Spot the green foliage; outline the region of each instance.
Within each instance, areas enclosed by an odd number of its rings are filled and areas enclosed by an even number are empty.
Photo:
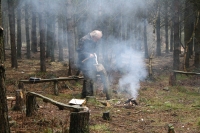
[[[108,124],[96,124],[98,125],[90,126],[90,129],[96,131],[100,132],[111,133],[109,130],[109,128]]]
[[[45,133],[52,133],[52,129],[51,128],[47,128],[42,132]]]

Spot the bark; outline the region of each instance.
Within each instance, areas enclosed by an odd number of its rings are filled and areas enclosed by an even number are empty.
[[[23,93],[21,89],[17,89],[19,90],[16,90],[16,96],[15,94],[16,98],[16,102],[14,108],[13,106],[13,110],[17,111],[21,111],[22,109],[23,103],[24,105],[23,100]]]
[[[58,39],[59,53],[59,61],[63,61],[64,60],[63,57],[63,26],[64,22],[63,24],[63,18],[59,18],[58,21],[58,30],[59,34],[58,35]]]
[[[8,25],[8,5],[7,1],[2,1],[2,7],[3,9],[1,10],[5,11],[1,14],[3,14],[2,19],[3,17],[3,24],[4,32],[3,30],[4,36],[4,41],[3,45],[4,51],[3,49],[2,53],[3,51],[4,61],[6,61],[5,54],[5,44],[8,44],[8,29],[7,31],[8,27],[7,29]]]
[[[170,52],[174,51],[173,50],[174,42],[174,34],[173,23],[173,19],[171,23],[173,24],[171,24],[170,37]]]
[[[2,21],[1,4],[1,0],[0,1],[0,133],[10,133],[10,130],[8,116],[8,110],[7,103],[6,92],[5,79],[5,75],[4,58],[4,53],[3,34]]]
[[[50,13],[46,13],[48,14],[47,17],[48,21],[47,22],[47,36],[46,51],[46,58],[50,57],[51,51],[51,47],[53,44],[52,31],[53,27],[52,23],[53,19],[52,21],[52,15]]]
[[[11,50],[11,66],[12,68],[16,68],[18,67],[17,60],[16,46],[15,39],[15,21],[14,6],[14,1],[12,0],[8,0],[8,3],[9,17],[10,33]]]
[[[56,24],[55,16],[53,16],[52,23],[52,27],[51,31],[52,29],[51,33],[52,39],[51,51],[50,55],[51,53],[51,61],[55,61],[55,57],[54,54],[56,45],[56,41],[55,28],[55,22]]]
[[[36,51],[37,53],[37,42],[36,29],[37,25],[36,27],[36,12],[34,11],[32,11],[32,23],[31,36],[31,51],[35,53]]]
[[[45,30],[44,19],[43,12],[41,12],[39,16],[39,20],[40,30],[40,71],[42,72],[46,72],[45,56]]]
[[[192,46],[193,42],[192,43],[193,37],[193,26],[192,22],[193,24],[192,18],[194,17],[191,17],[191,12],[192,14],[190,7],[191,9],[191,4],[189,0],[186,0],[185,5],[184,21],[184,39],[185,49],[184,64],[184,69],[187,70],[185,69],[189,68],[189,59],[192,52],[192,48],[191,50]]]
[[[89,117],[90,113],[88,112],[72,112],[70,116],[70,128],[69,133],[89,133]]]
[[[158,5],[158,11],[156,12],[158,12],[157,16],[156,25],[156,33],[157,41],[156,54],[157,56],[161,56],[161,44],[160,31],[160,5]],[[157,2],[158,4],[160,3],[158,2]]]
[[[69,56],[69,66],[68,75],[72,75],[72,68],[75,68],[75,53],[74,55],[75,51],[75,42],[74,27],[75,25],[73,15],[72,8],[73,10],[72,0],[67,0],[67,32],[68,40]]]
[[[200,18],[199,14],[200,10],[198,12],[197,19],[198,17],[197,24],[197,25],[195,29],[195,36],[196,40],[195,45],[195,57],[194,64],[196,68],[199,68],[200,66],[200,27],[199,16]]]
[[[21,34],[21,7],[18,7],[17,10],[17,58],[19,58],[20,60],[21,56],[21,49],[22,45]]]
[[[26,34],[26,38],[27,52],[27,59],[30,59],[30,55],[31,57],[30,52],[30,41],[29,28],[29,16],[28,12],[29,6],[28,2],[26,2],[25,9],[25,24]]]
[[[174,22],[174,45],[173,60],[173,69],[175,70],[179,70],[180,58],[179,60],[180,48],[179,31],[179,18],[178,16],[179,12],[178,14],[179,10],[179,0],[174,0],[173,4],[174,8],[173,10],[175,14],[174,18],[173,16]]]
[[[168,0],[165,1],[165,7],[164,5],[165,11],[165,21],[164,19],[165,23],[165,42],[166,46],[165,51],[167,54],[169,51],[169,47],[168,34]]]
[[[147,41],[147,20],[145,18],[144,23],[144,43],[145,53],[145,57],[146,59],[149,58],[148,48]]]
[[[27,117],[32,116],[37,109],[36,96],[32,95],[28,95],[27,93],[26,97],[27,101],[26,99],[26,115]]]

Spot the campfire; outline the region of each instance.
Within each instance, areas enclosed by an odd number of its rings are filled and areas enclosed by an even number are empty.
[[[137,101],[133,98],[129,98],[128,100],[124,102],[124,105],[127,106],[131,106],[138,105]]]

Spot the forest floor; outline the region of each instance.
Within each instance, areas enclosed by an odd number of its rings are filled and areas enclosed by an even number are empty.
[[[177,86],[169,86],[169,77],[173,62],[172,61],[173,56],[171,52],[168,54],[163,54],[162,56],[153,58],[153,74],[154,80],[149,80],[141,81],[140,87],[136,101],[137,101],[138,105],[128,106],[123,104],[128,98],[126,92],[122,93],[117,93],[117,80],[119,75],[117,73],[116,80],[111,85],[113,95],[112,99],[107,101],[109,106],[104,106],[101,102],[105,102],[105,96],[100,90],[96,96],[97,102],[93,104],[86,104],[90,111],[90,119],[89,124],[90,133],[168,133],[168,125],[172,124],[176,133],[200,133],[200,78],[196,76],[177,75]],[[60,110],[55,106],[49,103],[45,103],[41,100],[37,99],[39,107],[35,115],[27,118],[24,111],[13,111],[9,100],[8,103],[9,115],[14,123],[11,128],[12,133],[59,133],[66,132],[69,127],[70,117],[70,111],[66,110]],[[67,69],[66,62],[57,62],[59,61],[51,62],[48,58],[46,61],[47,73],[40,73],[39,52],[35,54],[32,53],[32,58],[28,60],[25,53],[22,54],[22,59],[18,60],[18,69],[12,69],[10,63],[10,51],[6,50],[6,80],[7,96],[15,96],[15,90],[18,89],[18,81],[24,79],[29,79],[29,77],[35,76],[41,78],[67,77]],[[53,83],[25,84],[25,89],[28,91],[32,91],[36,92],[60,102],[67,104],[73,98],[80,98],[82,86],[82,82],[70,81],[59,82],[59,89],[60,95],[56,97],[53,93]],[[111,120],[104,120],[102,117],[103,113],[109,111],[110,113]],[[145,63],[149,63],[147,59]]]

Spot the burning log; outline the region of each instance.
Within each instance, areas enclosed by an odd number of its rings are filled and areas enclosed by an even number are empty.
[[[126,101],[125,101],[124,105],[128,105],[126,104],[131,105],[133,106],[134,103],[134,105],[138,105],[137,101],[133,98],[130,98]]]

